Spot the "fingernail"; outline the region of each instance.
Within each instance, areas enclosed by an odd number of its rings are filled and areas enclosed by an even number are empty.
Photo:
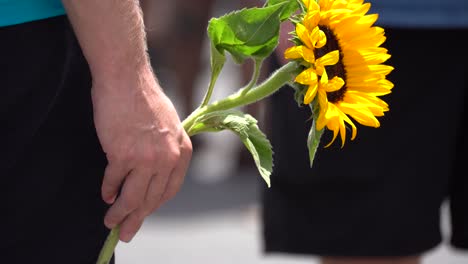
[[[104,200],[108,205],[109,203],[109,205],[114,203],[116,198],[116,195],[113,195],[115,196],[105,198]]]

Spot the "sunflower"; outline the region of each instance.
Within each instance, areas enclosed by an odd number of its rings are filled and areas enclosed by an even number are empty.
[[[354,122],[371,127],[379,127],[380,123],[376,117],[383,116],[385,112],[389,110],[388,104],[383,101],[379,97],[390,93],[394,85],[385,78],[394,68],[383,64],[390,56],[385,48],[379,46],[385,42],[384,28],[373,26],[378,17],[377,13],[366,15],[370,8],[370,3],[365,3],[361,0],[320,0],[317,4],[316,0],[302,0],[304,12],[297,18],[293,41],[297,44],[285,51],[285,58],[299,60],[305,69],[295,78],[295,82],[305,86],[303,100],[304,104],[318,103],[320,109],[316,123],[316,130],[321,130],[326,127],[333,132],[333,138],[327,146],[331,145],[339,133],[343,147],[345,142],[347,128],[351,127],[352,132],[351,141],[356,137],[357,129]]]

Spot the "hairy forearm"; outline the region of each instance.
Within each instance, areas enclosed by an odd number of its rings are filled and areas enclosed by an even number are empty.
[[[116,80],[136,74],[140,71],[147,71],[151,69],[147,53],[147,49],[144,25],[141,10],[138,1],[134,0],[63,0],[66,11],[77,37],[84,54],[90,66],[94,81],[101,81]]]

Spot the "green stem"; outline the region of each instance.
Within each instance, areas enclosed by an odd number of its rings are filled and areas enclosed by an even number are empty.
[[[114,253],[115,248],[117,245],[119,241],[119,235],[120,227],[116,225],[110,232],[102,248],[97,261],[96,264],[108,264],[110,261]]]
[[[201,107],[202,107],[208,104],[213,92],[216,81],[218,76],[214,74],[212,74],[207,92],[206,93],[200,106]]]
[[[263,63],[263,59],[254,59],[254,69],[252,77],[250,81],[246,87],[242,90],[243,95],[245,95],[257,82],[259,78],[260,74],[260,70]]]
[[[199,108],[204,106],[208,104],[212,95],[213,90],[216,82],[220,73],[222,70],[226,60],[226,57],[218,51],[214,45],[211,45],[211,76],[209,86],[207,91],[202,102],[199,107]]]
[[[212,103],[212,104],[201,107],[192,112],[182,123],[184,128],[189,135],[193,135],[190,130],[197,118],[207,113],[235,108],[236,107],[247,105],[253,103],[274,93],[288,82],[297,74],[298,68],[296,62],[289,62],[276,71],[266,80],[261,84],[245,93],[243,89],[221,100]]]

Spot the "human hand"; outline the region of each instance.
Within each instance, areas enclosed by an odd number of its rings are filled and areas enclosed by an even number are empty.
[[[146,217],[177,193],[182,184],[191,159],[192,147],[190,139],[183,128],[173,104],[160,88],[151,70],[146,70],[131,78],[121,77],[117,80],[94,80],[92,92],[95,124],[100,142],[108,160],[102,185],[102,197],[105,202],[112,204],[107,213],[104,220],[106,226],[111,229],[120,224],[120,240],[128,242],[132,239],[141,226]]]

